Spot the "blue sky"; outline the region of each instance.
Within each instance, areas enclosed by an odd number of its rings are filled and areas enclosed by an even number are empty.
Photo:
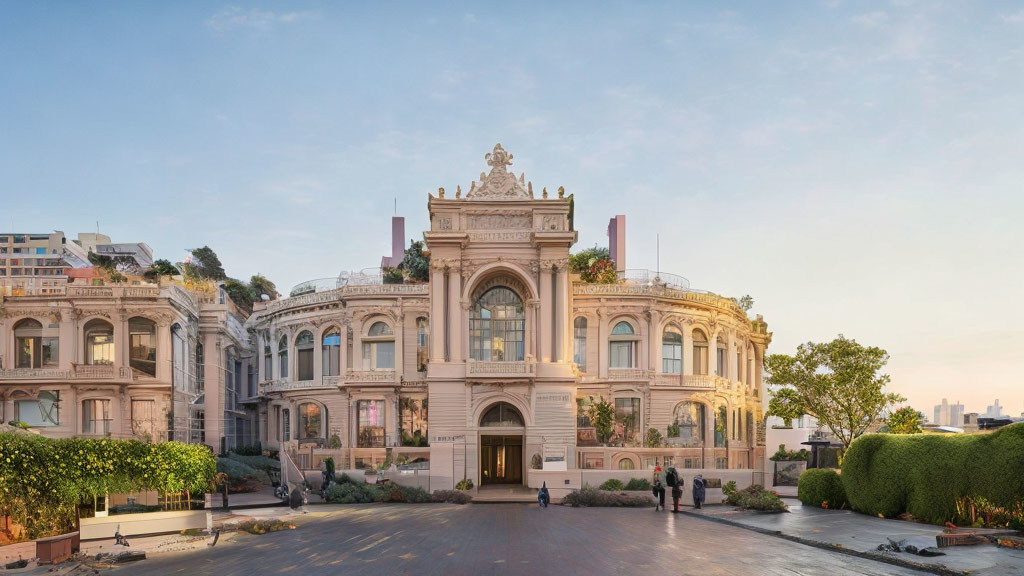
[[[99,228],[118,241],[146,241],[160,256],[180,262],[188,247],[211,245],[234,277],[263,272],[285,290],[298,281],[376,265],[389,246],[389,220],[396,200],[412,237],[426,226],[426,193],[468,183],[486,167],[482,155],[500,141],[535,186],[575,193],[581,247],[604,242],[608,217],[628,215],[628,266],[655,268],[655,234],[661,237],[661,269],[688,277],[693,286],[735,296],[750,293],[774,332],[773,352],[792,353],[799,342],[845,335],[889,350],[893,388],[927,413],[944,396],[981,412],[996,396],[1015,416],[1024,411],[1024,313],[1021,305],[1024,196],[1024,4],[933,2],[851,3],[842,1],[744,4],[452,3],[62,3],[2,1],[0,13],[0,228],[74,233]]]

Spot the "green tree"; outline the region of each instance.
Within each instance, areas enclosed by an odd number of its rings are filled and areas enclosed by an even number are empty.
[[[612,433],[614,418],[614,405],[602,398],[595,402],[593,397],[589,397],[590,404],[587,410],[588,416],[600,443],[606,443],[610,438]]]
[[[890,379],[888,375],[879,373],[890,358],[886,351],[876,347],[865,347],[841,335],[830,343],[808,343],[799,346],[795,356],[776,354],[765,358],[765,367],[776,402],[775,414],[783,416],[801,412],[814,416],[820,424],[828,428],[841,443],[843,451],[875,421],[886,408],[905,399],[897,394],[883,392]]]
[[[600,247],[595,244],[594,247],[585,249],[569,256],[569,268],[572,273],[582,274],[587,271],[596,263],[601,260],[610,260],[610,253],[608,248],[604,247]]]
[[[411,241],[410,246],[405,252],[404,260],[399,267],[403,269],[405,276],[411,280],[419,282],[425,282],[429,280],[429,259],[424,253],[424,241]]]
[[[257,273],[250,278],[249,285],[250,292],[252,293],[254,302],[260,300],[262,295],[265,294],[269,296],[271,300],[276,300],[280,295],[274,283],[261,274]]]
[[[786,427],[791,427],[793,420],[807,414],[804,410],[798,394],[794,388],[783,387],[773,391],[765,416],[776,416],[782,419]]]
[[[144,273],[144,277],[151,280],[155,280],[164,276],[174,276],[180,273],[178,269],[169,261],[165,259],[157,259]]]
[[[749,295],[744,295],[737,302],[741,309],[747,312],[753,307],[754,303],[754,299]]]
[[[917,434],[922,433],[921,423],[923,419],[923,415],[915,409],[909,406],[904,406],[892,412],[886,420],[888,432],[894,434]]]
[[[249,313],[251,313],[254,300],[253,293],[248,285],[235,279],[228,279],[224,284],[223,288],[228,295],[239,308]]]
[[[225,280],[227,277],[221,262],[214,251],[209,247],[204,245],[203,247],[189,250],[192,256],[192,261],[184,265],[186,274],[194,278],[217,280]]]

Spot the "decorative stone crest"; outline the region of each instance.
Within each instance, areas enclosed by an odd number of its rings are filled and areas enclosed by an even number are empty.
[[[481,174],[481,181],[472,183],[471,188],[467,195],[467,199],[484,200],[530,199],[532,195],[526,184],[524,176],[517,179],[513,173],[508,172],[506,167],[512,164],[513,155],[505,151],[499,142],[491,152],[484,156],[491,169],[488,175]]]

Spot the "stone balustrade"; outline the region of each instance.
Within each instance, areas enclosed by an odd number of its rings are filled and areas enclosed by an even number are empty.
[[[50,369],[44,368],[39,369],[29,368],[16,368],[12,369],[0,369],[0,379],[5,380],[63,380],[70,379],[71,375],[71,370]]]
[[[394,383],[396,380],[396,374],[394,370],[349,370],[346,372],[345,383]]]
[[[495,362],[468,360],[466,364],[466,372],[467,376],[476,377],[493,377],[497,378],[506,377],[534,377],[536,373],[536,367],[534,362],[529,360],[523,361],[499,361]]]
[[[608,379],[618,381],[636,381],[649,380],[651,377],[651,373],[646,370],[638,368],[609,368],[608,373]]]

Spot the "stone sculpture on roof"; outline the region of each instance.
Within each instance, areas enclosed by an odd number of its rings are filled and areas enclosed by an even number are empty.
[[[505,168],[512,164],[513,155],[505,151],[499,142],[491,152],[485,155],[485,159],[491,168],[490,173],[486,174],[481,173],[480,182],[473,182],[465,198],[476,200],[495,200],[532,199],[532,187],[525,182],[524,174],[519,179]]]

